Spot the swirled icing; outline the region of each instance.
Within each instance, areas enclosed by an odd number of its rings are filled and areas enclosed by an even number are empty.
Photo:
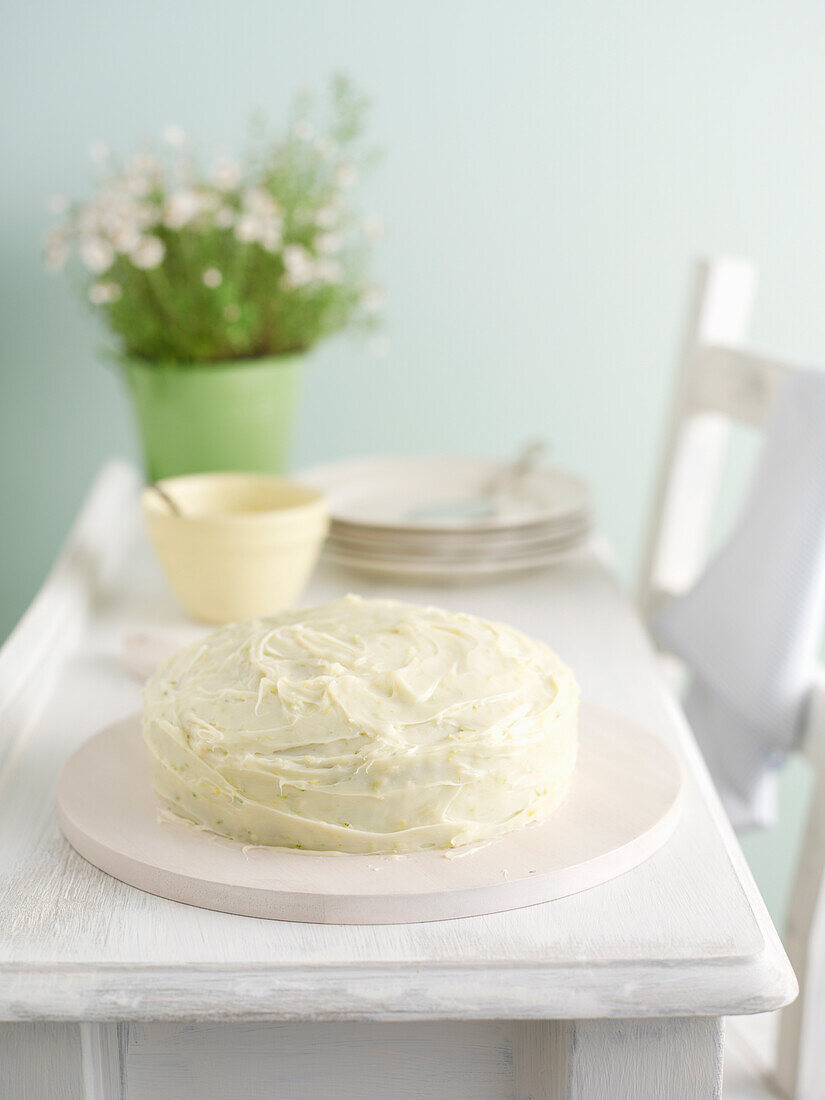
[[[452,847],[493,838],[548,815],[564,797],[575,762],[578,689],[572,674],[547,646],[503,625],[435,608],[349,596],[328,604],[225,627],[174,654],[148,682],[144,694],[144,737],[152,758],[154,784],[164,803],[183,817],[221,835],[249,843],[338,852],[397,852]]]

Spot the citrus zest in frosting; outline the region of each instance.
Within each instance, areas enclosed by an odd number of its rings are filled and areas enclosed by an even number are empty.
[[[322,606],[293,610],[276,617],[229,625],[173,655],[147,683],[144,694],[144,737],[152,759],[155,787],[167,809],[201,827],[242,842],[321,852],[402,852],[433,848],[447,849],[494,838],[547,816],[565,796],[575,763],[578,688],[571,672],[547,646],[507,626],[435,608],[349,596]]]

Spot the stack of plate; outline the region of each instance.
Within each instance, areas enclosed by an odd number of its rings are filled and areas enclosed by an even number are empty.
[[[384,457],[347,460],[314,467],[299,474],[300,480],[325,492],[330,506],[331,524],[326,547],[327,556],[340,563],[376,573],[450,579],[525,570],[554,562],[581,546],[590,533],[591,519],[588,486],[565,472],[542,468],[511,473],[499,463],[476,459],[400,457]]]

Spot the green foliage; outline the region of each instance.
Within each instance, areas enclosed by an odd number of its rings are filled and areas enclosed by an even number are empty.
[[[361,147],[367,102],[345,76],[333,79],[326,111],[320,111],[313,96],[304,93],[295,100],[284,134],[272,135],[263,119],[253,119],[249,148],[239,164],[222,154],[206,172],[180,128],[167,127],[162,150],[143,150],[120,164],[102,147],[92,150],[100,165],[100,179],[92,201],[72,205],[64,222],[48,234],[45,257],[48,267],[59,271],[73,252],[79,257],[83,289],[117,338],[120,352],[145,359],[190,363],[296,353],[349,326],[373,324],[380,294],[366,279],[371,241],[380,234],[377,219],[360,219],[348,200],[352,188],[375,155]]]

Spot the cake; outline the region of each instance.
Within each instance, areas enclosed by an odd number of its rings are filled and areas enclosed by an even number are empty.
[[[546,645],[506,626],[466,614],[350,595],[325,605],[295,610],[274,617],[228,625],[177,652],[151,677],[144,691],[144,737],[152,760],[154,786],[163,803],[177,815],[219,835],[247,843],[328,852],[400,852],[450,848],[491,839],[547,817],[565,797],[576,760],[578,689],[572,673]]]

